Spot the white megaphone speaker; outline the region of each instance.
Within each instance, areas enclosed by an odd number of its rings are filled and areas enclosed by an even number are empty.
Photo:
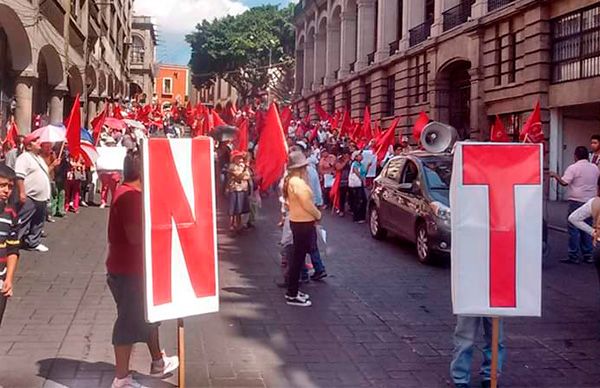
[[[457,140],[458,134],[454,127],[438,122],[434,121],[426,125],[421,134],[420,141],[423,148],[427,151],[433,153],[442,153],[452,148]]]

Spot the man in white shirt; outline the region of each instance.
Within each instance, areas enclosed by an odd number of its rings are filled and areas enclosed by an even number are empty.
[[[568,187],[567,196],[569,204],[569,215],[583,205],[588,201],[596,196],[597,192],[597,182],[600,175],[600,172],[597,166],[588,160],[589,154],[586,147],[580,146],[575,149],[575,163],[569,166],[562,177],[554,172],[550,172],[550,176],[556,179],[560,185]],[[591,237],[577,228],[572,224],[568,222],[569,242],[569,257],[561,260],[561,262],[577,264],[580,263],[580,253],[583,257],[583,260],[588,263],[593,263],[592,254],[593,247]]]
[[[19,238],[22,243],[22,248],[42,252],[47,252],[48,248],[41,243],[43,229],[46,218],[47,204],[50,199],[51,190],[48,167],[40,155],[41,147],[39,136],[32,134],[28,134],[25,138],[23,142],[25,150],[16,160],[15,171],[17,178],[17,185],[21,207],[19,211]]]

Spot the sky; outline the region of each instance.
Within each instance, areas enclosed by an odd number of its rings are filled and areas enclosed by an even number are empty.
[[[295,0],[135,0],[134,10],[137,15],[150,16],[154,18],[158,35],[157,61],[164,63],[187,65],[190,58],[190,47],[185,41],[185,35],[193,31],[196,24],[205,19],[211,20],[220,17],[239,14],[251,7],[266,4],[280,4],[285,5]]]

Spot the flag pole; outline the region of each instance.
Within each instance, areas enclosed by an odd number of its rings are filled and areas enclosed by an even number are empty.
[[[492,317],[492,354],[491,377],[491,388],[497,388],[498,380],[498,374],[499,340],[499,317]]]
[[[184,326],[184,322],[182,318],[177,319],[177,326],[178,348],[179,365],[178,380],[178,384],[179,388],[185,388],[186,385],[185,380],[185,343]]]

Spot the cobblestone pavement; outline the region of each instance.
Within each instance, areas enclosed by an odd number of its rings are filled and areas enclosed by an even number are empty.
[[[221,313],[186,320],[188,386],[267,387],[446,387],[450,385],[448,372],[454,318],[451,313],[449,265],[423,266],[417,262],[413,248],[392,238],[382,242],[371,240],[365,226],[352,224],[349,219],[327,218],[324,222],[330,239],[325,260],[330,276],[323,282],[310,283],[305,289],[314,299],[313,307],[305,309],[286,306],[283,302],[283,291],[275,286],[280,276],[277,217],[268,200],[257,229],[247,232],[235,239],[220,232],[220,265]],[[0,385],[5,387],[108,387],[113,376],[113,359],[110,339],[115,308],[105,282],[104,268],[106,211],[86,208],[81,214],[48,226],[50,254],[24,253],[21,263],[15,296],[10,302],[0,334]],[[598,281],[591,265],[571,266],[557,263],[566,252],[566,235],[552,232],[553,255],[544,268],[543,319],[509,319],[506,325],[508,360],[502,380],[502,387],[600,387],[600,339]],[[149,369],[149,353],[140,345],[135,350],[133,367],[142,374],[143,382],[152,387],[169,387],[176,385],[176,376],[161,382],[145,376]],[[160,329],[165,348],[171,353],[175,351],[175,328],[173,322],[167,322]]]

